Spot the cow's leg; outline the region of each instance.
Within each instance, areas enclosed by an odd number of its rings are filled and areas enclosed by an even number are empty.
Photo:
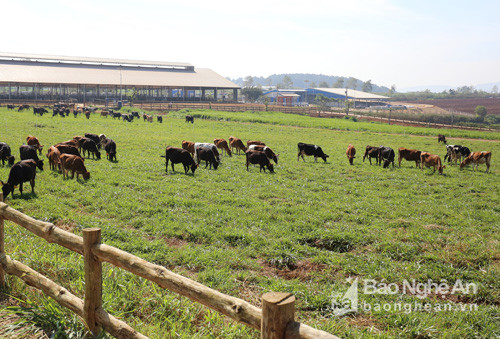
[[[30,183],[32,190],[33,195],[35,193],[34,190],[35,185],[35,181],[36,180],[32,179],[31,178]]]
[[[71,172],[71,179],[75,178],[74,177],[75,172],[73,169]]]
[[[172,161],[171,165],[172,169],[172,172],[175,172],[174,166],[174,162]]]
[[[314,162],[317,162],[317,158],[318,157],[314,156]]]
[[[21,197],[22,197],[23,189],[23,182],[21,182],[19,186],[19,189]],[[14,190],[14,189],[13,187],[12,194],[13,196]]]
[[[249,163],[248,158],[246,162],[247,171],[249,171]]]
[[[490,164],[489,162],[486,162],[486,166],[487,168],[485,172],[486,173],[488,173],[489,172]]]

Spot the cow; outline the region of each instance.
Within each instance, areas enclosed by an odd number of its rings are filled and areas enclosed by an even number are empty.
[[[152,115],[148,115],[147,117],[147,121],[151,123],[153,122],[153,116]]]
[[[232,154],[231,151],[226,140],[221,138],[216,138],[215,140],[214,138],[214,143],[217,147],[218,148],[224,150],[231,158]]]
[[[363,157],[363,162],[366,160],[364,159],[368,157],[371,166],[371,163],[372,165],[371,158],[375,158],[377,166],[379,163],[379,155],[378,157],[379,151],[379,147],[376,147],[367,145],[365,149],[365,153]]]
[[[473,163],[472,168],[474,172],[474,167],[475,165],[477,169],[479,164],[486,164],[487,170],[486,168],[486,173],[488,173],[490,167],[491,157],[491,152],[487,151],[483,151],[479,152],[473,152],[461,162],[460,167],[460,169],[462,169],[467,165],[471,163]]]
[[[7,107],[8,110],[14,110],[15,109],[15,105],[8,104]]]
[[[77,180],[78,180],[80,173],[85,181],[90,178],[90,174],[87,170],[84,163],[84,159],[78,156],[71,154],[61,154],[60,159],[61,163],[61,167],[63,174],[63,178],[67,178],[70,171],[71,171],[71,179],[73,179],[76,172],[77,176]]]
[[[384,160],[383,168],[387,168],[391,162],[393,166],[394,169],[395,164],[394,166],[395,153],[393,149],[389,147],[384,146],[380,146],[379,149],[379,156],[378,161],[379,159],[379,165],[383,164],[382,163],[382,160]]]
[[[248,148],[248,150],[254,150],[264,152],[269,159],[272,160],[277,164],[278,162],[279,155],[276,155],[272,150],[272,149],[267,146],[257,145],[250,145]]]
[[[462,158],[465,158],[469,156],[471,152],[469,148],[464,146],[458,145],[446,145],[446,148],[447,152],[444,158],[445,162],[447,158],[449,163],[453,161],[456,165],[457,159],[460,163],[462,160]]]
[[[55,145],[61,145],[72,146],[77,148],[79,147],[78,143],[79,139],[74,139],[76,138],[69,140],[62,142],[61,142]],[[70,154],[72,154],[71,152]]]
[[[178,163],[182,163],[184,167],[185,174],[188,174],[190,168],[194,175],[197,166],[191,155],[187,150],[170,146],[167,146],[165,151],[166,165],[166,171],[168,174],[168,164],[170,160],[173,173],[175,171],[174,164]]]
[[[107,140],[107,138],[104,134],[100,134],[98,137],[99,141],[98,142],[98,147],[100,148],[104,148],[105,144]],[[93,139],[89,136],[86,137],[90,137],[88,138]],[[93,140],[95,141],[94,138]]]
[[[351,166],[352,164],[353,166],[353,161],[355,158],[356,151],[355,147],[351,144],[349,144],[347,149],[346,150],[346,155]]]
[[[90,118],[91,112],[90,110],[86,110],[85,113],[86,118],[89,119]]]
[[[26,139],[27,143],[27,145],[31,145],[36,147],[38,149],[40,156],[42,153],[43,145],[41,145],[39,141],[36,137],[32,136],[28,136]]]
[[[105,117],[107,118],[109,114],[110,113],[106,110],[101,110],[100,115],[102,116],[100,117]]]
[[[198,153],[199,148],[200,149],[208,149],[212,150],[213,153],[218,164],[219,162],[220,164],[220,155],[217,149],[217,146],[213,144],[209,143],[195,143],[194,146],[194,158],[198,165],[200,161],[200,159]]]
[[[35,181],[36,173],[36,169],[37,163],[31,159],[20,161],[13,165],[10,170],[8,179],[6,183],[0,181],[2,185],[2,189],[4,200],[11,192],[13,196],[15,186],[19,184],[19,190],[22,198],[23,188],[23,183],[29,181],[32,189],[32,194],[34,194]]]
[[[190,141],[183,140],[182,143],[182,148],[186,150],[193,155],[195,154],[195,143],[194,143]]]
[[[162,116],[157,116],[157,120],[160,124],[161,122],[162,124],[163,120]]]
[[[246,152],[247,148],[243,143],[241,139],[231,136],[229,138],[229,142],[231,147],[231,151],[233,151],[233,147],[235,150],[236,148],[237,154],[240,154],[240,150],[244,152]]]
[[[24,106],[22,105],[19,106],[17,111],[20,112],[24,110]]]
[[[47,155],[48,160],[50,169],[52,170],[56,169],[56,167],[60,170],[61,170],[61,166],[60,159],[61,152],[55,146],[51,146],[48,150]]]
[[[247,172],[249,169],[249,164],[259,164],[260,166],[260,173],[263,169],[265,173],[265,167],[267,167],[271,173],[274,173],[274,166],[273,166],[264,152],[252,150],[248,150],[245,152],[246,158],[246,162]]]
[[[112,115],[113,119],[117,118],[121,118],[121,113],[119,112],[112,112],[114,113],[109,113]]]
[[[398,150],[398,163],[400,168],[401,166],[401,160],[404,159],[408,161],[415,161],[417,169],[419,167],[420,161],[421,151],[413,149],[407,149],[401,146]]]
[[[265,143],[260,141],[261,140],[247,140],[247,147],[249,147],[251,145],[259,145],[266,146],[266,144]]]
[[[444,135],[440,134],[438,136],[438,143],[440,142],[444,142],[442,143],[447,144],[446,137]]]
[[[314,156],[315,162],[317,162],[317,157],[321,158],[326,162],[329,156],[324,153],[321,147],[313,144],[309,144],[301,143],[299,141],[298,146],[298,162],[301,156],[303,160],[305,163],[305,160],[304,155],[309,156]]]
[[[131,113],[132,117],[140,119],[138,118],[140,118],[139,116],[139,112],[137,111],[132,111]]]
[[[107,159],[111,161],[117,161],[116,156],[116,143],[111,139],[106,139],[104,146],[105,152],[106,150]]]
[[[219,161],[217,160],[215,155],[213,151],[213,149],[206,147],[198,147],[196,150],[196,156],[198,164],[199,166],[199,162],[202,160],[206,162],[206,164],[205,169],[210,163],[210,170],[213,167],[215,171],[217,169],[219,165]]]
[[[427,152],[421,152],[421,168],[423,171],[424,167],[424,166],[429,167],[433,167],[434,169],[433,173],[435,173],[437,167],[439,174],[443,174],[443,169],[447,166],[442,166],[442,163],[440,158],[438,155],[434,155]]]
[[[96,144],[93,140],[87,138],[83,138],[80,140],[84,140],[80,143],[82,150],[82,153],[84,157],[86,151],[89,158],[91,152],[93,158],[101,159],[101,153],[100,153]]]
[[[101,149],[101,137],[96,134],[90,133],[86,133],[84,134],[85,138],[87,138],[93,140],[97,146],[98,149]]]
[[[53,146],[56,148],[62,153],[60,154],[68,154],[75,155],[81,157],[81,155],[77,147],[69,144],[60,143]]]
[[[185,122],[189,122],[194,123],[194,117],[191,115],[186,115],[185,118]]]
[[[11,156],[11,150],[10,146],[6,143],[2,142],[0,142],[0,159],[2,162],[2,166],[6,165],[5,164],[5,162],[6,160],[9,166],[15,165],[14,164],[15,158],[12,154]]]
[[[20,160],[26,160],[30,159],[34,160],[38,168],[42,171],[43,171],[43,160],[40,160],[37,155],[37,150],[35,146],[27,145],[23,145],[19,147],[20,155]]]
[[[40,116],[44,116],[42,115],[49,112],[44,108],[42,107],[35,107],[34,105],[33,109],[33,113],[34,115],[39,114]]]

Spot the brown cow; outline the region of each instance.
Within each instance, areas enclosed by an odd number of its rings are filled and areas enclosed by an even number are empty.
[[[193,156],[195,152],[194,142],[183,140],[182,143],[182,148],[186,150],[192,154]]]
[[[472,168],[474,172],[474,166],[478,167],[479,164],[486,164],[487,170],[486,168],[486,173],[488,173],[490,167],[491,157],[491,152],[487,151],[483,151],[479,152],[473,152],[466,158],[462,161],[460,165],[460,169],[471,163],[473,163]]]
[[[56,147],[52,146],[48,149],[47,157],[49,161],[49,166],[51,170],[52,170],[56,169],[56,165],[60,172],[61,171],[61,167],[60,158],[61,152]]]
[[[379,147],[378,147],[367,145],[365,151],[365,153],[363,157],[363,162],[364,162],[366,157],[368,157],[371,166],[371,158],[375,158],[376,162],[376,164],[379,164]]]
[[[265,173],[265,167],[267,167],[271,173],[274,173],[274,168],[273,166],[264,152],[257,151],[251,150],[249,150],[245,152],[246,156],[246,162],[247,172],[249,169],[249,164],[259,164],[260,166],[260,171],[264,170]]]
[[[40,155],[42,154],[43,145],[41,145],[39,141],[36,137],[32,136],[28,136],[26,140],[27,140],[27,145],[35,146],[38,150]]]
[[[84,159],[78,156],[70,154],[64,154],[61,154],[60,158],[63,175],[64,177],[68,177],[68,172],[71,171],[71,179],[73,179],[76,171],[77,177],[81,174],[85,180],[90,179],[90,173],[85,169]]]
[[[264,152],[268,158],[272,160],[277,164],[279,155],[276,155],[272,150],[272,149],[267,146],[257,145],[250,145],[248,148],[248,150],[252,150]]]
[[[353,161],[355,157],[356,151],[355,147],[351,144],[350,143],[346,151],[346,154],[349,161],[350,165],[353,165]]]
[[[247,147],[245,147],[241,139],[231,136],[230,135],[229,140],[232,151],[234,147],[235,148],[237,152],[237,154],[240,154],[240,150],[241,150],[246,153]]]
[[[433,167],[434,169],[433,173],[435,173],[437,167],[439,174],[443,174],[443,169],[447,166],[442,166],[442,163],[440,158],[438,155],[434,155],[427,152],[421,152],[421,168],[423,171],[424,167],[424,166],[429,167]]]
[[[259,140],[247,140],[247,147],[249,147],[251,145],[260,145],[265,146],[267,145]]]
[[[418,168],[421,161],[420,157],[421,155],[421,151],[412,149],[407,149],[401,146],[398,150],[398,159],[399,167],[401,167],[401,160],[404,159],[408,161],[415,161],[416,165],[417,169]]]
[[[226,140],[221,138],[216,138],[215,140],[214,138],[214,143],[217,147],[218,148],[224,150],[230,157],[232,156],[231,151],[228,146],[228,144]]]

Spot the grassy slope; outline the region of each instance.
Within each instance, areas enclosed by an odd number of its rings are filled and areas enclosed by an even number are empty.
[[[298,317],[309,324],[342,336],[387,336],[408,335],[491,336],[498,333],[498,314],[499,202],[498,168],[495,159],[500,150],[498,133],[446,131],[450,143],[463,143],[473,150],[491,150],[493,154],[491,173],[475,172],[448,166],[443,176],[432,175],[430,170],[423,171],[404,161],[401,168],[385,169],[362,161],[359,155],[367,144],[417,148],[444,155],[444,146],[437,143],[434,130],[265,113],[195,112],[216,119],[233,119],[229,121],[196,120],[194,124],[186,124],[179,113],[165,119],[163,124],[139,122],[128,123],[94,116],[90,119],[35,117],[29,113],[12,113],[0,108],[0,141],[10,143],[17,158],[17,148],[28,135],[36,135],[45,146],[88,132],[104,133],[118,144],[118,162],[85,160],[92,179],[86,182],[63,180],[62,175],[47,170],[37,175],[36,197],[29,194],[23,199],[9,197],[8,204],[36,218],[49,221],[78,233],[85,227],[102,227],[103,241],[172,269],[225,293],[241,297],[258,305],[260,295],[267,291],[292,291],[298,298]],[[183,336],[252,337],[256,333],[202,307],[155,287],[141,279],[105,265],[105,307],[151,337]],[[453,281],[459,278],[480,284],[480,293],[465,301],[481,303],[478,312],[411,313],[397,312],[363,312],[340,319],[332,316],[329,309],[331,292],[347,291],[347,276],[399,283],[404,279]],[[275,175],[259,173],[257,168],[245,169],[243,156],[224,157],[222,166],[215,172],[199,168],[194,176],[186,176],[178,164],[177,172],[165,174],[164,160],[160,157],[166,145],[180,146],[181,139],[209,142],[215,137],[231,136],[264,141],[281,155]],[[20,228],[7,226],[7,250],[9,254],[57,280],[76,293],[82,295],[82,262],[78,255],[26,235]],[[330,155],[329,163],[296,162],[297,141],[317,143]],[[359,152],[354,166],[348,165],[344,149],[352,142]],[[10,279],[16,294],[40,298],[15,280]],[[370,296],[370,302],[395,301],[395,296]],[[9,168],[0,166],[0,179],[6,180]],[[457,140],[453,135],[480,139],[476,140]],[[403,300],[413,302],[416,298],[404,295]]]

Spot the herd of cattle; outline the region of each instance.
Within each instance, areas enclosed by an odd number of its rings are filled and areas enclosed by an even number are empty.
[[[258,140],[248,140],[246,146],[241,139],[231,136],[228,141],[220,138],[214,139],[213,143],[202,143],[183,140],[180,148],[167,146],[165,151],[166,173],[170,161],[173,172],[175,164],[182,163],[186,175],[190,169],[193,174],[198,167],[201,161],[205,161],[205,169],[209,166],[215,170],[220,166],[221,161],[220,150],[230,156],[235,152],[245,154],[247,172],[250,164],[259,165],[260,171],[268,169],[272,173],[279,157],[273,150],[264,143]],[[66,179],[71,171],[71,178],[81,175],[85,180],[91,177],[85,166],[84,156],[101,159],[100,149],[105,149],[109,161],[116,161],[116,143],[104,135],[85,133],[84,137],[76,136],[72,139],[49,147],[47,154],[50,169],[61,171]],[[19,147],[21,161],[16,163],[10,148],[6,143],[0,142],[0,159],[4,167],[6,161],[11,168],[7,182],[1,182],[4,197],[13,192],[15,186],[19,185],[21,196],[23,182],[30,182],[33,193],[35,184],[36,168],[43,171],[43,160],[39,159],[38,154],[42,154],[43,146],[35,136],[27,136],[26,144]],[[486,173],[490,170],[491,152],[471,152],[469,148],[461,145],[446,145],[446,153],[444,160],[450,163],[460,161],[460,168],[472,163],[476,167],[480,164],[486,164]],[[398,151],[398,162],[400,168],[402,160],[415,161],[416,167],[432,167],[442,175],[444,167],[438,155],[418,150],[400,147]],[[377,165],[382,165],[386,169],[391,163],[394,168],[395,153],[392,148],[385,146],[376,147],[367,145],[365,149],[363,163],[367,157],[371,165],[374,158]],[[320,146],[312,144],[298,143],[297,161],[301,158],[305,161],[304,156],[313,156],[315,163],[319,157],[325,162],[329,156],[325,154]],[[123,114],[110,111],[101,111],[102,116],[112,115],[113,118],[120,118],[126,121],[131,121],[135,118],[140,118],[139,113]],[[351,143],[347,148],[346,153],[349,163],[353,166],[356,153],[355,147]],[[68,114],[68,107],[61,105],[54,108],[54,114]],[[44,115],[46,109],[34,107],[34,114]],[[144,121],[153,122],[153,116],[146,114],[142,114]],[[446,138],[442,135],[438,135],[438,142],[446,143]],[[194,123],[194,118],[186,115],[186,122]],[[157,116],[158,121],[162,123],[162,116]],[[83,112],[93,112],[93,110],[84,110]],[[20,105],[19,109],[27,109]]]

